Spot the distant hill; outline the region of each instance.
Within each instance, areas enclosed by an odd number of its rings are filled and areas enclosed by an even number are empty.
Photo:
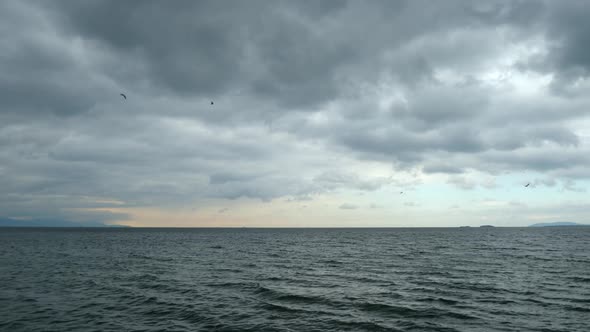
[[[125,227],[127,226],[111,225],[107,225],[103,223],[97,222],[77,222],[61,220],[53,220],[49,219],[45,220],[43,219],[23,220],[8,218],[0,218],[0,227]]]
[[[569,226],[590,226],[590,225],[576,223],[574,222],[552,222],[548,223],[538,223],[530,225],[529,227],[550,227]]]

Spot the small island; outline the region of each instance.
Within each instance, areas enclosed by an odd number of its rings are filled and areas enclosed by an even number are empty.
[[[481,225],[480,228],[492,228],[496,226],[490,225]]]

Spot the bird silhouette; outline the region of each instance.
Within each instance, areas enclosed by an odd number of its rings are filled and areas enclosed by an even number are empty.
[[[126,101],[127,98],[125,94],[121,93],[120,94]]]
[[[523,187],[529,187],[530,183],[528,183]]]
[[[214,105],[214,102],[212,101],[209,103],[212,105]]]

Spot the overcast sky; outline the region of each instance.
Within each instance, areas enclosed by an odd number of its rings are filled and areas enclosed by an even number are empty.
[[[349,1],[31,1],[0,1],[0,218],[60,220],[141,226],[446,226],[493,224],[501,226],[517,226],[546,221],[590,222],[590,1],[397,1],[391,0]]]

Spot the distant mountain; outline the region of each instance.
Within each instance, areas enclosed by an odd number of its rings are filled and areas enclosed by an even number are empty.
[[[548,223],[538,223],[530,225],[529,227],[549,227],[568,226],[590,226],[590,225],[576,223],[574,222],[552,222]]]
[[[103,223],[97,222],[77,222],[61,220],[42,219],[24,220],[9,218],[0,218],[0,227],[122,227],[118,225],[107,225]]]

